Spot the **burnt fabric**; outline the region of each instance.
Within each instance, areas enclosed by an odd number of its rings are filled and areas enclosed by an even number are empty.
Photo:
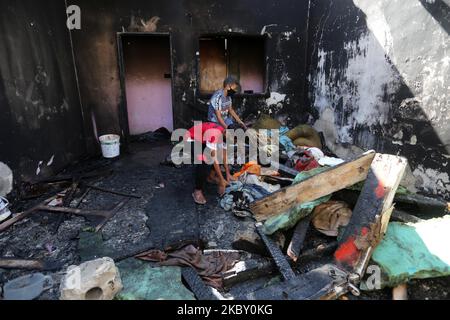
[[[234,252],[230,253],[215,252],[205,256],[202,251],[191,245],[170,253],[166,253],[158,250],[152,250],[136,256],[136,258],[146,261],[158,262],[160,266],[170,266],[193,267],[207,284],[217,289],[221,289],[223,286],[221,274],[233,268],[235,264],[239,261],[240,255]]]
[[[313,155],[310,151],[303,151],[300,155],[300,159],[298,160],[296,164],[295,169],[300,172],[307,171],[318,168],[320,166],[319,164]]]
[[[248,209],[249,204],[255,201],[271,194],[272,193],[268,191],[261,186],[253,184],[249,184],[238,181],[232,181],[226,189],[225,194],[221,199],[220,204],[223,209],[227,211],[233,210],[234,212],[235,209],[239,211],[246,210]]]

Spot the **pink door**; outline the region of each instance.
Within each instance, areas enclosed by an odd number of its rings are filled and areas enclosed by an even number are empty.
[[[168,36],[148,35],[125,35],[122,40],[125,74],[127,105],[130,135],[137,135],[158,129],[164,127],[171,131],[173,130],[172,91],[171,74],[170,41]]]

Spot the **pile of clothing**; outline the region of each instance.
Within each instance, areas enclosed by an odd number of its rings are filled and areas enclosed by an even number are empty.
[[[286,164],[287,166],[295,169],[300,172],[307,171],[321,167],[331,167],[336,166],[343,163],[345,161],[338,158],[328,157],[318,148],[314,147],[307,147],[303,148],[298,148],[287,153],[289,159]]]
[[[227,211],[232,211],[235,215],[240,217],[251,216],[251,214],[248,210],[250,204],[253,202],[271,194],[281,189],[281,185],[274,185],[266,183],[260,180],[258,175],[252,173],[260,172],[260,168],[258,169],[254,163],[249,163],[244,166],[241,172],[238,173],[234,176],[238,177],[238,181],[232,181],[230,185],[226,190],[225,195],[220,199],[220,204],[223,209]]]
[[[300,172],[312,170],[322,166],[335,166],[344,162],[342,159],[326,157],[322,150],[323,146],[320,134],[312,127],[308,125],[299,125],[292,129],[288,128],[285,123],[264,114],[262,114],[253,126],[252,128],[258,130],[263,129],[268,130],[278,129],[280,134],[279,141],[281,149],[288,158],[287,166],[295,169]],[[269,130],[266,134],[271,138]]]
[[[318,168],[320,166],[319,162],[321,158],[325,156],[321,150],[317,148],[302,148],[295,150],[288,153],[289,158],[288,162],[288,166],[295,168],[299,172],[307,171]]]

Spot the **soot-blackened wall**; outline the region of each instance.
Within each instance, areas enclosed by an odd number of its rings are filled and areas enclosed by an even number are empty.
[[[449,36],[450,10],[443,0],[398,1],[386,0],[375,1],[367,0],[313,0],[311,6],[309,60],[309,98],[311,110],[317,121],[315,127],[325,133],[328,146],[341,156],[362,151],[359,148],[404,155],[408,158],[411,169],[406,182],[412,189],[449,197],[450,192],[450,125],[450,102],[449,77],[450,73]]]
[[[13,171],[15,180],[34,180],[57,171],[85,153],[82,118],[70,42],[70,35],[66,25],[66,10],[64,1],[59,0],[43,1],[25,1],[1,0],[0,5],[0,161],[6,163]]]

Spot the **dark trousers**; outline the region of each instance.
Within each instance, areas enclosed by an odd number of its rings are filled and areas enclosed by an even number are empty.
[[[202,144],[201,150],[201,154],[196,154],[194,145],[196,144],[193,141],[191,144],[191,148],[192,162],[194,166],[194,172],[195,190],[199,190],[204,191],[206,185],[207,179],[212,169],[212,165],[207,165],[204,161],[200,164],[196,164],[194,161],[199,158],[197,157],[203,154],[206,148],[206,144]]]

